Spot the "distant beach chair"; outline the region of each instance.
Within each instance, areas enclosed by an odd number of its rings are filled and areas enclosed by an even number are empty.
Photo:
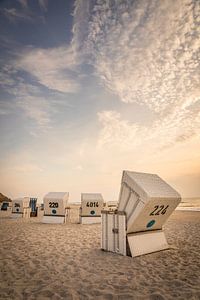
[[[2,202],[1,209],[3,211],[7,211],[9,207],[9,202]]]
[[[60,224],[65,223],[66,219],[67,208],[67,204],[69,196],[69,193],[67,192],[50,192],[46,195],[45,195],[43,200],[44,204],[44,214],[42,222],[45,223],[58,223]]]
[[[116,210],[118,206],[118,202],[116,201],[108,201],[104,203],[104,208],[102,209],[110,211],[115,211]]]
[[[127,171],[123,171],[120,194],[119,196],[118,209],[115,211],[110,211],[102,210],[102,229],[101,246],[102,250],[114,252],[124,255],[128,255],[133,257],[162,250],[169,248],[164,232],[162,228],[163,225],[181,201],[181,196],[168,184],[157,175],[153,174],[135,172]]]
[[[37,200],[37,198],[30,198],[29,205],[31,209],[30,213],[30,217],[37,217],[38,213]]]
[[[88,224],[101,223],[101,210],[103,209],[104,201],[102,195],[99,193],[82,193],[81,196],[80,218],[80,223],[83,224]]]
[[[30,218],[30,213],[31,209],[29,205],[30,199],[29,197],[25,197],[21,198],[18,198],[13,200],[12,203],[12,217],[15,218]]]

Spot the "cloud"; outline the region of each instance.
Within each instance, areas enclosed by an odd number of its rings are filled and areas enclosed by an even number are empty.
[[[53,112],[55,112],[54,105],[63,105],[59,101],[55,103],[51,103],[51,96],[50,99],[45,98],[43,93],[38,86],[30,84],[24,81],[21,77],[14,73],[13,79],[8,77],[11,75],[9,70],[7,75],[4,69],[4,76],[8,79],[1,82],[1,86],[7,91],[12,98],[8,98],[8,100],[0,100],[0,115],[7,115],[13,113],[17,114],[17,108],[24,112],[25,117],[32,121],[35,121],[38,130],[39,127],[41,133],[42,132],[45,131],[51,127],[50,125]]]
[[[98,113],[98,117],[100,122],[102,125],[102,129],[100,133],[99,141],[98,142],[98,146],[102,147],[107,146],[118,147],[118,149],[123,148],[127,149],[136,145],[136,137],[138,133],[139,128],[136,124],[132,124],[126,120],[122,120],[120,113],[119,113],[115,111],[103,111]],[[128,144],[130,146],[127,148]]]
[[[48,0],[38,0],[40,7],[40,8],[46,12],[48,9]]]
[[[64,94],[69,93],[76,93],[80,88],[78,76],[76,56],[70,47],[63,46],[58,48],[44,49],[32,48],[21,50],[21,54],[17,55],[13,58],[7,60],[0,73],[0,84],[4,91],[10,95],[14,96],[12,103],[13,109],[20,108],[28,119],[35,121],[37,127],[42,133],[52,127],[51,126],[53,115],[59,111],[60,108],[67,105],[66,97],[63,101]],[[3,114],[10,112],[10,105],[9,101],[4,101],[4,104],[1,104],[0,111]],[[37,134],[34,129],[31,133],[33,135]]]
[[[8,115],[12,113],[13,112],[13,108],[12,103],[9,102],[5,100],[6,101],[0,101],[0,115]]]
[[[199,40],[200,28],[198,24],[199,19],[200,2],[191,0],[147,1],[126,1],[118,2],[97,0],[93,1],[77,0],[75,4],[73,29],[74,35],[73,41],[77,49],[81,49],[83,54],[90,64],[94,66],[97,75],[105,87],[118,97],[123,103],[137,103],[148,108],[156,114],[148,132],[153,131],[155,137],[159,138],[160,144],[164,143],[172,146],[176,141],[185,141],[194,135],[198,135],[200,128],[199,111],[200,87],[200,66],[199,59],[200,55]],[[104,120],[100,117],[104,127],[100,137],[107,140],[106,128],[111,131],[113,126],[120,130],[119,135],[129,135],[130,142],[133,138],[133,134],[145,132],[144,128],[139,129],[136,125],[129,123],[113,113],[104,112]],[[110,136],[112,142],[113,136],[118,140],[114,130]]]
[[[12,8],[4,8],[1,12],[4,16],[8,18],[10,22],[14,22],[14,23],[19,21],[20,22],[32,22],[32,23],[40,21],[44,23],[44,17],[37,15],[36,15],[29,9],[26,1],[21,1],[22,6],[23,8],[19,10],[20,9]]]
[[[15,85],[15,80],[8,81],[13,84],[9,87],[9,94],[13,95],[14,98],[2,100],[0,102],[0,115],[5,116],[12,114],[16,115],[19,111],[19,109],[23,112],[23,116],[24,116],[29,120],[35,122],[37,128],[32,129],[31,134],[32,135],[36,136],[37,134],[35,131],[43,132],[50,128],[51,118],[51,114],[52,110],[51,105],[46,99],[42,97],[42,95],[30,94],[30,90],[36,89],[36,87],[27,84],[24,85],[19,83]],[[5,89],[5,84],[4,87]]]
[[[76,55],[71,47],[66,47],[65,46],[61,47],[48,49],[27,49],[23,54],[21,58],[16,61],[16,68],[23,70],[31,74],[37,79],[39,83],[45,86],[50,89],[65,93],[74,93],[79,90],[78,75],[76,69],[78,62],[76,59]]]
[[[49,104],[44,99],[30,96],[30,97],[25,98],[17,101],[17,106],[21,108],[25,113],[26,117],[36,121],[37,125],[41,128],[45,129],[49,129],[50,127],[50,120]]]
[[[142,149],[143,152],[155,152],[166,149],[173,146],[178,143],[182,143],[196,136],[200,137],[199,129],[200,115],[200,99],[196,101],[195,109],[188,107],[184,110],[179,109],[171,115],[164,118],[164,119],[155,121],[150,127],[142,126],[132,122],[122,119],[120,113],[113,111],[103,111],[98,113],[98,117],[99,121],[102,126],[98,141],[98,147],[103,149],[105,147],[114,151],[122,151],[129,152],[132,150],[138,150]]]
[[[38,0],[39,5],[42,11],[43,9],[46,13],[48,9],[48,0]],[[18,1],[21,5],[23,8],[28,9],[28,0],[18,0]]]
[[[18,1],[22,6],[24,8],[28,8],[28,0],[18,0]]]
[[[46,99],[38,87],[31,84],[26,83],[22,82],[19,82],[15,88],[14,86],[11,90],[13,95],[15,95],[15,103],[16,107],[20,108],[25,114],[26,118],[27,118],[36,122],[37,126],[40,130],[41,133],[41,131],[45,131],[51,128],[51,122],[53,111],[53,107],[51,101]]]
[[[89,23],[92,11],[91,10],[92,5],[92,1],[84,1],[76,0],[74,4],[74,6],[73,19],[74,19],[72,31],[73,33],[72,43],[71,43],[73,48],[82,55],[86,53],[85,44],[87,40],[88,35]]]
[[[11,21],[21,20],[22,21],[30,21],[32,22],[33,20],[31,16],[24,12],[20,11],[15,8],[9,8],[11,9],[4,8],[4,15]]]

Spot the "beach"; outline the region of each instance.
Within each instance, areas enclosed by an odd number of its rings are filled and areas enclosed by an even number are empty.
[[[121,256],[113,253],[102,251],[100,247],[101,224],[85,225],[73,223],[61,224],[41,224],[42,211],[39,217],[28,219],[11,219],[10,212],[0,211],[0,274],[1,288],[0,299],[110,299],[121,299],[125,300],[132,299],[200,299],[200,234],[200,212],[184,211],[175,211],[171,216],[164,227],[170,249],[134,258]],[[76,215],[72,221],[76,222]]]

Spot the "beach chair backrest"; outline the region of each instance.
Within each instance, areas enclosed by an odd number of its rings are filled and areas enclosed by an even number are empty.
[[[119,198],[118,210],[126,213],[127,233],[146,231],[158,229],[162,229],[163,225],[174,210],[181,201],[181,197],[179,193],[175,191],[172,187],[157,175],[155,174],[143,173],[128,171],[123,171],[122,179],[121,184],[121,188]]]

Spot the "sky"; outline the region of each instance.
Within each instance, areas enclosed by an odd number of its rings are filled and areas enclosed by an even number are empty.
[[[80,201],[81,192],[100,192],[106,201],[118,200],[122,171],[126,170],[151,173],[156,173],[170,184],[184,197],[200,197],[200,0],[81,0],[5,0],[0,2],[0,166],[0,192],[12,198],[23,196],[36,196],[41,200],[46,193],[52,191],[69,191],[71,201]]]

